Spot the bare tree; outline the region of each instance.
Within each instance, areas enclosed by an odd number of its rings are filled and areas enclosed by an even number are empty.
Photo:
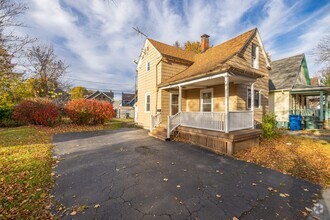
[[[317,57],[316,61],[321,65],[324,67],[320,70],[323,79],[322,80],[324,84],[330,86],[330,35],[326,35],[326,36],[322,38],[317,46],[314,50],[314,55],[318,56]]]
[[[32,76],[33,80],[32,81],[33,87],[38,97],[51,97],[55,90],[61,88],[62,84],[61,83],[61,79],[67,71],[69,66],[62,61],[62,60],[57,57],[52,46],[38,45],[32,47],[29,51],[27,57],[29,64],[29,71]]]
[[[23,48],[28,44],[37,40],[32,38],[27,35],[23,36],[19,36],[15,34],[14,29],[18,27],[24,27],[25,25],[20,21],[18,21],[19,16],[23,15],[28,8],[26,4],[17,1],[7,0],[0,0],[0,46],[13,56],[14,54],[16,58],[23,54]]]

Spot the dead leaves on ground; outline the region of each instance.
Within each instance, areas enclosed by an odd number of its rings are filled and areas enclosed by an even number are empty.
[[[259,164],[266,167],[280,171],[286,174],[293,175],[310,181],[321,185],[325,187],[330,185],[330,144],[325,142],[309,138],[297,137],[286,135],[281,136],[283,137],[271,140],[262,140],[259,147],[255,147],[244,151],[238,152],[235,156],[243,160]]]

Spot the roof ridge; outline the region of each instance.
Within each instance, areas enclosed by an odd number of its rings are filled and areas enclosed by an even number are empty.
[[[180,50],[184,52],[192,53],[196,55],[198,53],[192,52],[194,51],[185,50],[182,48],[167,44],[167,43],[162,42],[155,40],[151,38],[146,38],[149,40],[150,42],[150,40],[155,42],[161,44],[171,47],[174,49],[176,49]]]
[[[303,53],[299,53],[301,54],[298,54],[288,57],[281,58],[273,61],[271,61],[271,63],[284,60],[287,59],[289,59],[295,57],[301,56],[305,56],[305,54]]]

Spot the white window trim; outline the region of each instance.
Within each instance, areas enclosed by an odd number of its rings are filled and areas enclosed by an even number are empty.
[[[176,92],[170,92],[170,112],[169,110],[170,114],[171,116],[172,114],[172,95],[175,94],[173,95],[178,95],[179,93],[175,91]]]
[[[150,92],[146,92],[145,94],[144,107],[145,113],[150,113],[151,107],[151,97]],[[147,104],[147,96],[150,96],[150,104],[149,102],[150,108],[148,112],[147,110],[147,106],[146,108]]]
[[[261,91],[260,89],[256,89],[255,87],[254,91],[259,91],[259,100],[258,107],[254,107],[254,109],[260,109],[261,107]],[[249,90],[251,90],[251,88],[247,87],[247,88],[246,92],[247,91],[246,95],[247,93],[246,104],[246,109],[250,110],[252,108],[250,107],[249,109],[248,104],[248,97],[249,99],[248,94]],[[251,107],[252,105],[252,104],[251,102]],[[252,100],[250,101],[252,102]],[[253,102],[254,104],[254,101]]]
[[[150,62],[148,60],[146,63],[146,72],[149,72],[150,70]],[[149,70],[148,68],[149,66]]]
[[[257,69],[259,69],[259,46],[255,44],[252,43],[251,48],[251,64],[252,68]],[[256,66],[254,66],[254,63],[252,61],[253,57],[252,56],[252,47],[255,46],[256,48],[256,58],[255,56],[256,62]]]
[[[203,112],[203,99],[202,95],[203,93],[207,93],[211,92],[211,112],[213,112],[213,97],[214,99],[213,94],[213,88],[210,88],[206,89],[200,90],[200,112]]]

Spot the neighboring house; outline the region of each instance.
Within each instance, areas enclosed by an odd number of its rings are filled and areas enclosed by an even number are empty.
[[[174,132],[179,139],[188,141],[205,147],[218,153],[225,153],[230,154],[237,150],[246,146],[258,144],[259,130],[253,129],[256,123],[260,123],[264,113],[268,111],[268,70],[270,66],[258,30],[253,29],[216,46],[209,48],[209,36],[205,34],[201,36],[202,53],[198,54],[159,42],[151,39],[147,39],[140,55],[137,67],[138,79],[138,124],[143,127],[152,130],[151,135],[169,139]]]
[[[54,92],[55,98],[54,97],[54,102],[60,105],[62,105],[66,103],[70,100],[71,96],[70,94],[61,89],[57,88],[56,88]]]
[[[134,107],[130,106],[122,106],[122,100],[118,100],[120,101],[114,101],[113,106],[116,113],[116,118],[134,118],[135,116],[135,111]]]
[[[137,95],[136,94],[126,93],[122,92],[122,106],[129,106],[133,107],[136,101],[137,97]]]
[[[310,78],[311,85],[314,86],[323,86],[325,85],[321,82],[321,78],[319,77],[312,77],[314,78]]]
[[[97,91],[87,97],[86,99],[95,99],[101,101],[106,101],[112,103],[114,102],[114,93],[112,91],[108,92],[103,92]]]
[[[116,117],[116,118],[120,118],[119,115],[120,111],[119,113],[119,109],[120,107],[122,102],[120,101],[122,100],[117,100],[113,102],[113,107],[115,111]]]
[[[327,98],[330,91],[330,87],[325,87],[319,84],[319,80],[316,79],[310,80],[306,59],[304,54],[300,54],[298,55],[278,60],[271,62],[271,70],[269,73],[269,111],[275,113],[280,127],[287,128],[289,123],[289,115],[294,114],[298,114],[304,116],[309,116],[316,117],[312,120],[318,120],[322,124],[323,120],[328,118],[328,105]],[[315,99],[315,96],[321,97],[325,100],[323,105],[317,110],[312,108],[310,100]]]

